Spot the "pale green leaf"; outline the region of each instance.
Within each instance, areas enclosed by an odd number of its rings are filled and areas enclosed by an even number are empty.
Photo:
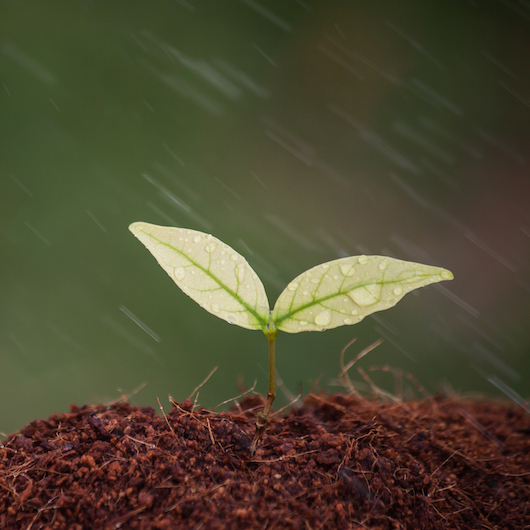
[[[130,231],[143,243],[182,291],[210,313],[231,323],[249,329],[259,329],[264,330],[269,318],[269,305],[263,284],[246,260],[232,248],[211,235],[188,229],[159,226],[137,221],[129,226]]]
[[[314,267],[295,278],[280,295],[273,310],[272,319],[278,330],[293,333],[304,331],[319,331],[357,323],[369,314],[392,307],[407,293],[420,287],[433,283],[453,279],[452,273],[446,269],[380,256],[354,256],[331,261]]]

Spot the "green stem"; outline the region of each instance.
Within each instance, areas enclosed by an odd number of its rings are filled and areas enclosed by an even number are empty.
[[[268,421],[271,408],[276,395],[276,382],[275,359],[275,343],[277,332],[275,325],[270,316],[265,333],[269,343],[269,385],[266,404],[262,412],[258,414],[258,418],[256,422],[256,429],[254,438],[251,447],[251,454],[254,454],[258,443]]]
[[[267,422],[269,415],[272,404],[276,396],[276,385],[275,358],[275,345],[276,333],[272,336],[268,335],[269,347],[269,387],[267,397],[267,401],[264,409],[262,414]]]

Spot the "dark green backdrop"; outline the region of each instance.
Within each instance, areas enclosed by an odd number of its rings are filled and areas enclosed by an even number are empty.
[[[318,379],[320,388],[330,388],[339,371],[339,351],[355,336],[348,358],[381,337],[385,342],[360,362],[363,368],[386,365],[410,372],[432,392],[446,386],[457,391],[528,394],[530,321],[530,10],[524,3],[489,1],[478,2],[265,0],[93,1],[52,2],[0,0],[0,431],[11,432],[35,418],[66,410],[70,404],[112,400],[146,382],[133,402],[156,405],[156,397],[184,400],[214,366],[220,367],[201,391],[200,402],[211,408],[257,380],[257,390],[266,391],[267,342],[263,334],[233,327],[205,312],[178,290],[126,227],[135,220],[181,226],[211,232],[246,256],[263,280],[272,304],[289,280],[312,265],[346,255],[381,254],[442,266],[454,271],[455,280],[411,294],[395,308],[367,319],[358,325],[320,333],[278,336],[277,349],[278,371],[290,393],[307,392]],[[374,375],[376,383],[394,391],[390,374]]]

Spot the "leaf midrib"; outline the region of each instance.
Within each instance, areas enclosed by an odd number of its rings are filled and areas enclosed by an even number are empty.
[[[287,312],[283,315],[274,319],[274,323],[278,325],[299,312],[314,306],[318,305],[327,300],[343,295],[348,295],[348,293],[354,290],[371,285],[387,285],[406,282],[410,280],[410,278],[405,280],[401,279],[397,280],[377,281],[367,282],[362,284],[358,284],[351,288],[343,291],[339,291],[312,301]],[[431,276],[431,274],[424,274],[423,277]],[[418,276],[410,276],[412,278]]]

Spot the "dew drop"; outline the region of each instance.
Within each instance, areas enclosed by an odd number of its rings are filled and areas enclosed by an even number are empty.
[[[212,243],[205,246],[205,248],[206,252],[210,253],[210,254],[214,252],[216,247],[215,243]]]
[[[203,238],[199,235],[196,235],[194,238],[194,242],[196,243],[200,243],[202,239]]]
[[[348,294],[354,302],[360,306],[367,306],[372,305],[378,302],[380,298],[381,287],[376,284],[374,285],[368,285],[354,290],[349,292]]]
[[[388,265],[388,262],[385,260],[384,260],[380,262],[378,266],[379,270],[381,270],[382,271],[386,269]]]
[[[182,267],[176,267],[174,271],[174,275],[177,281],[178,280],[183,280],[185,276],[185,269]]]
[[[303,320],[299,321],[299,323],[300,325],[305,327],[306,326],[308,325],[308,322],[304,320]]]
[[[236,254],[232,254],[231,256],[231,260],[235,262],[238,260],[239,256]]]
[[[352,318],[346,317],[343,321],[345,325],[350,325],[354,323],[354,320]]]
[[[238,281],[240,284],[244,282],[246,274],[246,270],[243,264],[241,264],[236,267],[236,272]]]
[[[362,255],[358,257],[358,263],[362,265],[363,265],[367,264],[370,260],[370,258],[365,255]]]
[[[213,312],[218,313],[219,313],[220,309],[219,305],[215,303],[213,304],[212,304],[211,308]]]
[[[326,309],[318,314],[315,318],[315,324],[319,326],[324,326],[328,325],[331,321],[332,318],[331,311]]]
[[[293,281],[288,284],[287,289],[291,291],[295,291],[299,286],[299,284],[298,283]]]
[[[400,296],[402,294],[403,290],[401,287],[396,287],[395,289],[394,287],[393,294],[396,296]]]
[[[341,271],[344,276],[352,276],[356,273],[355,268],[352,264],[348,263],[343,263],[339,266],[341,270]]]

